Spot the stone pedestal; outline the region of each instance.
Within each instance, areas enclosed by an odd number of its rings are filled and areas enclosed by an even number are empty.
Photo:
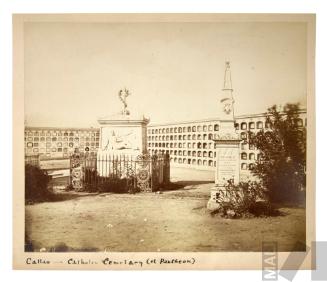
[[[99,119],[98,120],[101,127],[100,130],[100,147],[99,151],[114,151],[119,153],[128,152],[136,152],[140,154],[147,151],[147,124],[149,123],[149,119],[147,119],[143,116],[133,116],[126,114],[119,114]]]
[[[217,164],[215,178],[215,184],[218,185],[225,184],[229,180],[233,179],[234,183],[239,183],[239,178],[240,172],[239,174],[240,165],[239,148],[240,140],[215,140],[216,144],[216,153],[217,157],[216,160]]]
[[[221,137],[215,140],[216,146],[216,161],[215,182],[215,186],[211,190],[211,196],[206,207],[210,210],[214,210],[219,208],[221,200],[222,202],[226,196],[225,186],[229,181],[233,181],[236,185],[240,180],[240,155],[239,149],[240,141],[237,135],[227,136],[224,138]]]
[[[117,158],[135,159],[139,155],[143,154],[147,152],[147,124],[149,123],[149,119],[147,119],[143,116],[135,116],[124,113],[118,114],[99,119],[98,120],[100,126],[100,147],[97,153],[97,160],[107,160]],[[101,165],[108,165],[103,162],[98,162],[98,171],[101,176],[102,169]]]

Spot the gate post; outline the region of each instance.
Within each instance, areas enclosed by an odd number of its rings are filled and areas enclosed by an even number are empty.
[[[73,189],[74,189],[77,191],[81,191],[83,188],[83,166],[82,162],[80,158],[80,154],[78,153],[74,153],[71,157],[71,181]]]
[[[141,192],[151,192],[152,190],[151,183],[152,185],[151,176],[151,156],[147,154],[143,154],[138,156],[137,155],[136,164],[137,162],[136,172],[135,170],[136,175],[137,187],[139,188]]]

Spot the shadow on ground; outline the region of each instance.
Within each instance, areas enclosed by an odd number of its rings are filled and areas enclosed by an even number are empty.
[[[50,195],[47,198],[43,199],[35,199],[31,200],[31,199],[26,200],[26,204],[29,205],[38,204],[36,203],[53,202],[59,202],[71,200],[78,198],[90,196],[94,195],[98,195],[99,193],[76,192],[74,191],[63,191],[61,192],[57,192]]]
[[[197,188],[196,186],[199,185],[213,183],[212,181],[175,181],[177,182],[172,182],[163,186],[161,190],[164,191],[168,191],[185,190],[193,190]]]
[[[185,187],[185,186],[196,185],[206,184],[210,183],[214,183],[214,181],[176,181],[178,182],[173,182],[174,184],[181,185]]]

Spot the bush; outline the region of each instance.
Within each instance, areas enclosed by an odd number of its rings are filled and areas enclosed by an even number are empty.
[[[242,182],[236,185],[231,179],[224,187],[225,188],[220,191],[221,195],[218,200],[220,204],[218,211],[220,213],[225,217],[234,218],[245,216],[260,216],[264,215],[268,216],[273,214],[274,211],[270,204],[266,199],[266,191],[260,183],[254,181]]]
[[[26,164],[25,167],[25,201],[33,201],[31,202],[38,201],[44,201],[48,200],[52,198],[53,194],[52,192],[48,190],[48,184],[51,178],[48,174],[39,168],[39,167],[28,164]]]
[[[297,203],[303,201],[305,196],[304,192],[306,184],[306,128],[298,125],[300,109],[298,104],[286,104],[282,112],[278,110],[276,105],[268,109],[266,116],[266,123],[271,126],[269,130],[261,130],[254,134],[249,135],[249,143],[255,146],[260,152],[260,158],[257,159],[252,171],[255,176],[259,177],[263,184],[268,190],[268,196],[270,201],[276,203]]]

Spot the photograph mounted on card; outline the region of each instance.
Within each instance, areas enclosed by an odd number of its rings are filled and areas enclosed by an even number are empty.
[[[315,240],[315,89],[314,85],[315,31],[315,16],[307,14],[59,14],[13,14],[14,120],[14,188],[13,268],[18,269],[109,269],[133,270],[188,269],[261,269],[265,267],[295,269],[313,269],[311,245]],[[302,254],[301,267],[292,254]],[[267,266],[267,260],[276,264]]]

